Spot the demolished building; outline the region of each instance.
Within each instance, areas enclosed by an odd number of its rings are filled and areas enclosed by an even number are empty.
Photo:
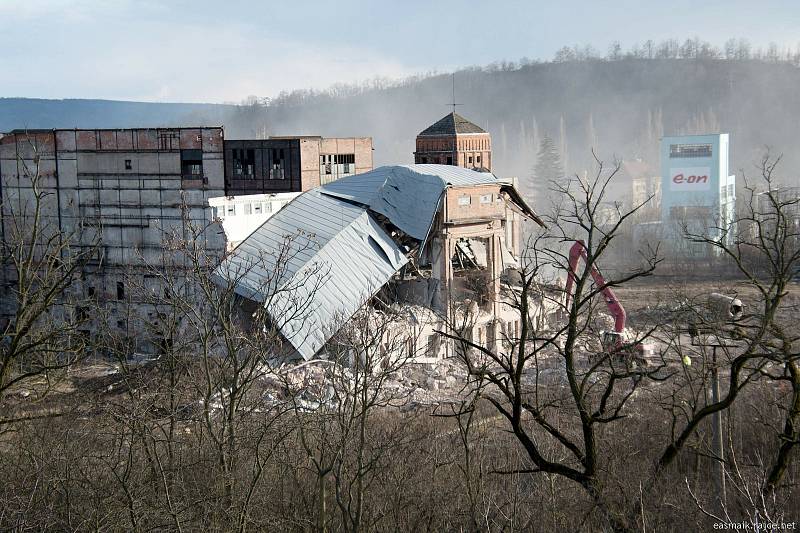
[[[484,318],[474,324],[473,338],[486,346],[498,341],[504,331],[520,331],[519,318],[501,298],[501,280],[506,269],[516,267],[520,251],[520,223],[524,217],[544,225],[513,186],[490,173],[443,165],[420,164],[404,166],[386,166],[306,191],[274,215],[229,253],[215,272],[219,284],[232,284],[237,294],[253,304],[263,305],[269,316],[299,358],[310,359],[319,353],[334,334],[376,294],[386,295],[387,305],[408,304],[434,320],[447,320],[454,312],[454,305],[469,304]],[[430,334],[421,336],[428,357],[439,358],[448,352]]]
[[[106,129],[20,129],[0,134],[0,236],[5,244],[20,238],[15,228],[31,227],[37,187],[42,193],[40,227],[66,241],[77,251],[93,251],[69,289],[78,303],[67,307],[63,314],[80,323],[79,336],[90,339],[106,327],[137,352],[157,353],[164,342],[155,302],[172,293],[174,283],[166,283],[161,275],[168,271],[176,281],[192,276],[191,268],[174,249],[174,240],[197,232],[195,242],[214,263],[222,258],[231,241],[241,240],[252,226],[248,219],[266,218],[296,195],[345,176],[353,176],[372,169],[372,139],[368,137],[325,138],[318,136],[271,137],[267,139],[225,139],[222,126]],[[17,273],[11,264],[0,265],[0,325],[15,318]],[[103,313],[90,313],[94,307],[103,309]]]

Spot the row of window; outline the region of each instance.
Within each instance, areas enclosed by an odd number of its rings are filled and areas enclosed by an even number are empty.
[[[490,142],[488,138],[477,138],[473,139],[459,139],[456,145],[451,139],[447,141],[437,140],[417,140],[417,151],[428,151],[451,150],[457,149],[460,150],[490,150]]]
[[[458,198],[458,205],[463,206],[467,206],[471,205],[472,201],[472,197],[468,195],[463,195]],[[493,200],[493,194],[479,195],[479,200],[480,204],[491,204]]]
[[[229,205],[215,207],[213,212],[214,218],[222,219],[239,215],[254,215],[269,214],[282,208],[288,202],[278,202],[274,204],[273,202],[249,202],[250,203],[227,204]]]
[[[346,164],[355,164],[355,154],[324,154],[320,155],[320,159],[321,163]]]
[[[116,300],[125,300],[125,284],[121,281],[116,281]],[[97,295],[96,288],[90,285],[86,287],[86,296],[90,299],[94,299]],[[82,312],[83,308],[78,308],[79,319],[83,320],[80,316]]]
[[[429,163],[434,164],[442,164],[453,165],[453,156],[420,156],[420,163],[425,164]],[[481,155],[471,156],[467,156],[467,167],[470,168],[480,166],[482,162]]]
[[[203,177],[203,166],[202,151],[193,149],[191,150],[181,150],[181,173],[184,179],[199,179]],[[124,170],[133,170],[133,159],[124,159]]]
[[[112,293],[117,301],[125,301],[127,292],[125,282],[123,281],[116,281],[112,287],[116,290]],[[159,284],[153,284],[151,276],[145,276],[145,287],[149,289],[154,295],[160,292]],[[99,296],[96,287],[92,285],[86,285],[86,298],[89,300],[94,300]],[[76,308],[77,318],[82,321],[89,319],[88,308],[80,306]],[[163,286],[163,298],[169,300],[173,298],[175,293],[170,286]],[[141,296],[135,288],[132,292],[134,298]],[[149,284],[147,278],[151,278]],[[102,297],[107,298],[108,294]]]
[[[256,158],[255,149],[249,149],[245,148],[237,149],[235,148],[231,150],[232,171],[234,176],[240,179],[255,179]],[[284,151],[283,147],[264,150],[264,156],[267,157],[271,155],[271,162],[265,165],[268,169],[268,178],[278,180],[285,179],[284,167],[285,169]]]
[[[355,169],[355,154],[324,154],[320,156],[320,175],[336,175],[353,173]]]
[[[712,157],[712,144],[670,144],[670,158],[708,158]]]
[[[429,157],[423,156],[420,159],[420,163],[425,164],[429,163],[434,164],[444,164],[451,165],[453,164],[453,160],[452,156]]]

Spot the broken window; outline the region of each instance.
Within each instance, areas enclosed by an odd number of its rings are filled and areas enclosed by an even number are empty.
[[[125,287],[123,282],[119,280],[116,284],[116,295],[118,300],[124,300],[125,298]]]
[[[132,170],[132,160],[128,159],[125,159],[124,162],[124,166],[125,170]]]
[[[448,156],[447,159],[447,160],[446,164],[448,165],[452,165],[452,156]]]
[[[480,198],[480,203],[483,204],[488,204],[492,202],[492,194],[489,194],[485,195],[481,195]]]
[[[332,164],[330,160],[332,156],[328,155],[321,155],[321,167],[325,175],[332,175]]]
[[[256,214],[261,214],[262,212],[262,204],[260,203],[255,203],[253,206],[253,213]]]
[[[227,208],[227,215],[230,216],[235,216],[236,212],[235,205],[228,205]]]
[[[427,339],[427,344],[426,353],[427,357],[438,357],[439,348],[439,344],[440,340],[438,334],[430,334]]]
[[[336,175],[353,173],[355,168],[355,154],[325,154],[320,156],[321,166],[321,172],[325,175]]]
[[[244,178],[251,179],[255,176],[255,149],[232,149],[232,158],[233,174],[236,176],[243,176]]]
[[[461,270],[470,269],[485,269],[488,265],[488,239],[484,238],[475,237],[473,238],[460,238],[456,243],[455,251],[451,261],[456,272]]]
[[[482,156],[478,155],[476,157],[476,164],[478,164],[478,166],[481,162],[481,157]]]
[[[181,150],[181,172],[183,179],[201,179],[203,176],[203,171],[202,150],[193,149],[191,150]]]
[[[285,179],[284,168],[284,149],[275,149],[273,148],[271,152],[272,158],[272,162],[269,175],[270,179],[279,180]]]
[[[232,149],[232,160],[233,176],[241,176],[243,173],[243,159],[240,155],[241,150],[237,149]]]
[[[335,162],[337,166],[341,165],[341,173],[348,174],[352,172],[354,168],[355,158],[355,154],[336,154],[335,157]]]

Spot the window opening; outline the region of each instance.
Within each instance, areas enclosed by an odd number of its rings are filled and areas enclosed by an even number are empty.
[[[201,179],[203,176],[203,171],[202,150],[181,150],[181,172],[183,179]]]

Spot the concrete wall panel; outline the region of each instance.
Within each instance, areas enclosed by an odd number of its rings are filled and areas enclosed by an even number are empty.
[[[134,131],[121,129],[115,131],[116,143],[118,150],[133,150],[134,146],[134,141],[133,137]]]
[[[157,162],[158,166],[156,172],[163,174],[180,174],[181,170],[181,161],[179,153],[159,153],[157,157]]]
[[[78,130],[76,133],[76,145],[78,150],[97,150],[97,138],[95,130]]]
[[[203,142],[202,133],[202,129],[182,129],[180,132],[180,149],[201,149]]]
[[[116,132],[112,130],[101,130],[98,132],[99,144],[98,149],[103,150],[117,150]]]
[[[57,148],[60,156],[66,155],[63,152],[74,152],[77,146],[76,141],[76,132],[73,130],[58,130],[56,133]]]
[[[153,129],[143,129],[141,130],[136,130],[137,136],[137,141],[136,148],[139,150],[154,150],[158,149],[158,140],[157,131]]]
[[[223,150],[223,145],[224,137],[222,128],[205,128],[202,130],[203,140],[203,148],[204,152],[216,152],[221,153]]]

